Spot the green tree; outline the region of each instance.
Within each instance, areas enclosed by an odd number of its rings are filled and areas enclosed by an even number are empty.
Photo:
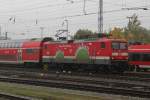
[[[79,29],[76,33],[74,37],[76,39],[86,39],[90,37],[93,33],[91,30],[85,29]]]
[[[125,39],[124,35],[124,31],[123,28],[119,28],[115,27],[110,33],[111,33],[111,38],[118,39]]]
[[[150,31],[145,28],[141,26],[141,24],[140,20],[139,20],[137,15],[135,14],[134,13],[130,20],[127,26],[127,27],[124,28],[124,33],[127,40],[132,41],[133,41],[148,42],[150,37],[149,35]]]

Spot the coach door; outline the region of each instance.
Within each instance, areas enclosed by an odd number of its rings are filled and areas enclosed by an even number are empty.
[[[22,63],[22,49],[18,49],[18,63]]]

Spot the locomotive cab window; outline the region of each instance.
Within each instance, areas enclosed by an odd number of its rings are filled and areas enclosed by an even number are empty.
[[[124,50],[128,48],[127,45],[127,43],[121,42],[112,42],[112,49],[120,49]]]
[[[119,43],[117,42],[113,42],[112,45],[112,49],[119,49]]]
[[[127,48],[127,43],[120,43],[120,49],[127,49],[128,47]]]
[[[106,46],[107,45],[103,42],[101,42],[101,48],[103,48],[103,50]]]

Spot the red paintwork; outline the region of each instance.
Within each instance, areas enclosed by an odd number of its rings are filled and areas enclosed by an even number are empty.
[[[28,42],[24,42],[22,48],[23,48],[22,51],[22,58],[23,62],[29,61],[31,62],[34,61],[32,62],[36,61],[39,61],[40,57],[41,59],[40,55],[41,57],[40,52],[40,43],[42,42],[38,41],[26,41]],[[26,50],[29,49],[34,49],[33,53],[27,53]]]
[[[141,45],[133,45],[129,46],[129,52],[140,52],[145,53],[143,52],[148,53],[150,53],[150,44],[145,44]]]
[[[6,55],[7,56],[13,56],[13,58],[9,57],[7,59],[5,58],[0,58],[0,61],[6,61],[4,60],[11,61],[17,61],[18,49],[11,48],[13,49],[0,48],[0,55],[2,56]]]

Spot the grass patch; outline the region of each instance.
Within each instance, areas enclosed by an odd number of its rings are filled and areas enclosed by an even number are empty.
[[[103,98],[102,98],[99,96],[97,96],[93,95],[93,96],[85,94],[81,92],[80,93],[76,93],[71,90],[60,89],[52,88],[44,87],[36,86],[26,85],[20,84],[8,83],[0,82],[0,91],[3,92],[4,92],[17,95],[23,96],[27,96],[40,99],[45,100],[108,100]]]

